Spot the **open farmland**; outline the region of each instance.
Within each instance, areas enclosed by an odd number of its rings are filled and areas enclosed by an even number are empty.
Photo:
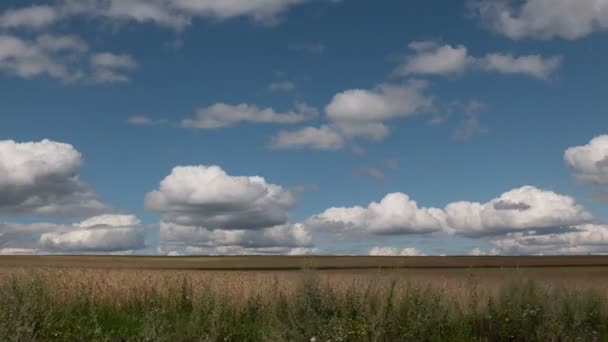
[[[281,257],[260,256],[212,257],[50,256],[11,256],[0,258],[0,339],[17,336],[17,340],[122,340],[145,341],[166,340],[189,341],[310,341],[364,341],[485,340],[489,341],[608,340],[608,258],[602,257]]]

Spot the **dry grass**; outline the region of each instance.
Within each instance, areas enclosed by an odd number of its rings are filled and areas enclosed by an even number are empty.
[[[290,271],[281,270],[273,271],[214,271],[151,269],[52,267],[8,267],[0,268],[0,284],[11,279],[22,279],[43,278],[49,282],[51,293],[66,300],[85,291],[97,300],[107,302],[118,301],[151,291],[169,291],[186,278],[195,295],[203,291],[224,295],[235,300],[244,301],[254,297],[262,298],[280,293],[287,295],[311,273],[325,286],[339,291],[352,288],[366,288],[372,285],[379,288],[388,287],[393,283],[435,288],[455,298],[468,298],[471,287],[475,286],[484,299],[495,292],[506,282],[516,279],[530,279],[545,287],[554,288],[589,289],[605,294],[608,299],[608,268],[598,267],[501,268],[443,269],[439,268],[423,269],[366,269]]]
[[[443,341],[533,341],[608,340],[608,267],[601,266],[607,258],[427,258],[241,257],[165,258],[117,257],[50,257],[0,257],[0,340],[27,341],[31,340],[184,341],[305,341],[316,335],[318,341]],[[302,271],[298,265],[318,269]],[[500,265],[525,267],[487,267]]]

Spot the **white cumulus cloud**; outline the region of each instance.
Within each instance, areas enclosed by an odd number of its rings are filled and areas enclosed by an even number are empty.
[[[585,182],[604,186],[608,186],[608,135],[602,135],[594,138],[586,145],[571,147],[566,150],[564,154],[564,159],[573,172],[576,179]]]
[[[334,207],[307,219],[306,223],[311,229],[335,232],[342,236],[359,233],[376,234],[426,234],[439,232],[476,238],[501,235],[519,231],[560,232],[577,226],[595,221],[594,217],[571,197],[530,186],[525,186],[507,192],[496,198],[484,203],[463,201],[450,203],[443,208],[422,207],[404,193],[394,193],[386,195],[380,202],[372,202],[366,207]]]
[[[145,200],[146,209],[161,213],[164,221],[185,225],[199,226],[211,229],[261,229],[286,223],[289,217],[288,212],[295,204],[295,198],[291,191],[276,185],[267,183],[264,178],[257,176],[250,177],[229,175],[218,166],[180,166],[174,168],[169,176],[162,180],[159,189],[147,194]]]
[[[10,140],[0,141],[0,212],[19,214],[58,214],[79,215],[107,211],[108,207],[102,202],[94,192],[79,179],[79,170],[82,163],[82,156],[72,145],[46,140],[38,142],[27,142],[21,143]]]

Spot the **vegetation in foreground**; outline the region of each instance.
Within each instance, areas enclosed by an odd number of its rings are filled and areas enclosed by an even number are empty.
[[[605,299],[600,293],[587,290],[549,288],[529,280],[511,281],[487,296],[483,296],[472,281],[465,298],[458,297],[435,287],[396,282],[338,289],[327,285],[313,274],[308,274],[296,288],[288,292],[277,290],[240,301],[198,285],[194,288],[187,277],[173,281],[162,291],[153,287],[113,300],[101,299],[93,294],[93,287],[83,287],[76,293],[63,293],[53,288],[52,279],[39,276],[6,278],[0,284],[0,340],[5,341],[496,341],[608,341],[608,316]]]

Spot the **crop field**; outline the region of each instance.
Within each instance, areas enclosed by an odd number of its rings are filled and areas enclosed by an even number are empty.
[[[0,340],[31,341],[36,340],[175,341],[487,341],[608,341],[608,258],[591,256],[569,257],[272,257],[268,256],[206,257],[57,256],[0,256]]]

